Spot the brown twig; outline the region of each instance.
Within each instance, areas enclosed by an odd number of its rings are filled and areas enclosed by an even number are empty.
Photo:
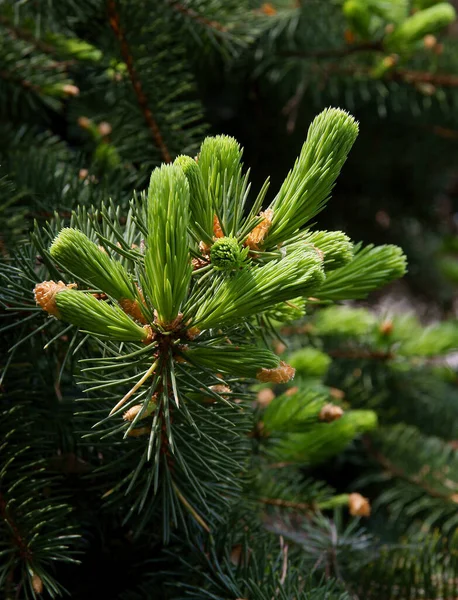
[[[307,511],[314,510],[313,504],[309,503],[294,502],[292,501],[276,498],[262,497],[258,499],[260,503],[268,505],[275,506],[282,508],[289,508],[298,510],[303,511]]]
[[[167,3],[174,9],[178,12],[186,16],[207,27],[223,32],[227,32],[227,27],[216,21],[211,20],[201,15],[196,11],[190,8],[185,6],[179,2],[175,0],[167,0]]]
[[[341,358],[354,360],[363,360],[367,359],[372,360],[382,360],[380,361],[392,360],[395,356],[392,352],[388,351],[387,352],[375,350],[365,350],[337,349],[328,351],[328,355],[334,358]]]
[[[383,78],[384,80],[397,81],[408,84],[413,84],[426,83],[442,87],[458,87],[458,76],[444,73],[431,73],[424,71],[416,71],[404,69],[395,69],[386,73]],[[357,75],[371,76],[371,69],[367,68],[350,66],[344,67],[333,65],[328,65],[324,71],[328,74]]]
[[[280,56],[306,59],[311,59],[315,58],[319,59],[334,58],[339,58],[363,52],[380,52],[384,50],[381,42],[368,42],[362,44],[352,45],[340,48],[333,49],[329,49],[307,52],[294,51],[282,52]]]
[[[385,456],[379,451],[374,448],[369,436],[362,436],[363,443],[369,455],[373,457],[389,474],[396,478],[398,478],[415,485],[419,487],[432,497],[439,498],[446,501],[450,501],[456,503],[458,494],[446,494],[439,492],[420,479],[420,477],[415,475],[409,475],[404,471],[395,465]]]
[[[40,94],[41,90],[40,87],[24,79],[21,79],[13,76],[8,72],[4,70],[0,70],[0,77],[8,81],[10,81],[21,86],[23,88],[29,91],[33,91]]]
[[[0,517],[8,524],[10,529],[12,533],[12,538],[13,542],[18,549],[19,554],[21,557],[23,559],[30,562],[32,558],[30,550],[26,541],[21,534],[15,522],[12,518],[8,511],[7,506],[7,502],[2,493],[0,491]]]
[[[149,107],[147,98],[140,80],[134,67],[133,58],[123,30],[121,27],[120,20],[116,5],[116,0],[108,0],[107,6],[108,10],[109,23],[120,45],[121,53],[124,61],[141,111],[144,117],[146,123],[151,132],[154,143],[159,150],[164,162],[171,163],[172,159],[157,123]]]
[[[34,37],[32,33],[24,29],[13,26],[9,20],[4,16],[0,14],[0,24],[4,26],[8,30],[12,37],[24,40],[29,42],[44,53],[51,54],[56,53],[56,49],[52,46]]]

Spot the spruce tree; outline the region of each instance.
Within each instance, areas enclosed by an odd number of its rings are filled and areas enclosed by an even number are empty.
[[[2,199],[1,327],[0,592],[6,598],[56,597],[67,591],[72,598],[201,598],[224,599],[396,597],[401,593],[454,596],[453,493],[443,489],[453,477],[433,481],[425,469],[454,459],[450,376],[416,357],[439,354],[454,348],[454,324],[437,326],[429,335],[416,323],[411,342],[399,323],[377,325],[372,314],[321,305],[362,298],[405,273],[406,259],[398,246],[353,244],[343,231],[324,231],[315,225],[334,210],[323,211],[358,132],[357,121],[345,110],[322,107],[332,103],[389,118],[390,106],[417,107],[423,118],[454,103],[452,75],[435,69],[453,69],[453,41],[436,39],[454,18],[449,3],[420,6],[389,2],[395,24],[378,2],[367,3],[365,18],[358,20],[362,3],[269,3],[202,1],[133,2],[96,0],[82,4],[65,2],[5,3],[0,7],[1,189]],[[281,170],[296,144],[269,128],[270,144],[255,157],[253,147],[263,136],[243,126],[251,112],[237,118],[241,144],[229,135],[206,136],[209,120],[218,132],[235,128],[213,108],[222,79],[242,96],[256,85],[277,111],[289,97],[288,126],[296,129],[302,150],[285,178]],[[310,100],[317,113],[305,137],[300,125],[311,116],[300,108]],[[254,179],[242,161],[242,145],[256,161]],[[331,85],[323,92],[315,76],[325,65]],[[410,398],[403,413],[396,400],[400,389]],[[447,408],[450,419],[439,419],[435,401]],[[329,335],[340,337],[344,351],[329,344]],[[390,485],[379,484],[391,464]],[[392,512],[386,531],[377,522]],[[342,464],[340,482],[329,471]],[[313,49],[304,62],[302,44]],[[264,169],[273,179],[258,181]],[[414,556],[422,543],[421,564]],[[263,160],[274,149],[276,160]],[[375,517],[367,521],[374,500]]]

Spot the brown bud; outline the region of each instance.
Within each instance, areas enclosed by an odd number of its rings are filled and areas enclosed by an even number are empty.
[[[153,342],[155,338],[155,333],[150,325],[144,325],[143,329],[147,332],[147,336],[143,341],[144,344],[148,344]]]
[[[281,383],[285,383],[289,381],[294,377],[295,373],[295,369],[283,361],[280,361],[280,366],[276,368],[269,369],[262,368],[256,375],[257,379],[263,382]]]
[[[337,400],[342,400],[345,396],[345,395],[344,391],[337,388],[331,387],[329,389],[329,395],[333,398]]]
[[[386,336],[390,335],[393,331],[394,327],[393,322],[390,320],[386,320],[381,323],[379,330],[382,335]]]
[[[238,566],[239,565],[241,561],[242,551],[242,546],[241,544],[237,544],[232,547],[230,558],[231,562],[234,566]]]
[[[396,26],[392,23],[390,23],[385,26],[385,33],[386,35],[390,34],[394,31],[395,27]]]
[[[33,573],[32,578],[32,582],[31,580],[33,591],[37,594],[42,594],[43,590],[43,582],[39,575],[35,573]]]
[[[344,32],[344,36],[345,42],[349,45],[350,45],[354,44],[356,40],[355,35],[351,29],[346,29]]]
[[[191,340],[195,339],[200,333],[200,330],[196,327],[190,327],[187,331],[187,337]]]
[[[418,82],[416,85],[417,90],[421,93],[426,96],[433,96],[436,92],[436,88],[432,83],[426,82]]]
[[[143,314],[142,309],[140,304],[137,300],[133,300],[125,298],[120,300],[119,299],[119,304],[124,312],[132,317],[139,322],[143,324],[149,323]]]
[[[79,126],[83,129],[89,129],[91,125],[91,121],[88,117],[84,116],[82,116],[78,118],[77,122]]]
[[[56,295],[63,290],[77,288],[76,284],[70,284],[66,285],[64,282],[44,281],[44,282],[37,284],[34,289],[34,295],[36,303],[45,311],[58,318],[60,317],[55,300]]]
[[[224,397],[225,394],[231,393],[231,388],[223,384],[215,384],[217,385],[213,385],[208,389],[210,389],[217,394],[218,394]]]
[[[260,390],[257,395],[257,404],[263,408],[267,407],[272,401],[275,397],[275,395],[273,391],[269,388],[265,388],[265,389]]]
[[[344,413],[343,409],[340,407],[330,403],[324,405],[320,411],[318,416],[319,420],[327,423],[332,422],[342,417]]]
[[[439,43],[433,48],[433,52],[437,55],[441,55],[443,53],[444,49],[444,45],[443,43]]]
[[[264,14],[268,16],[273,16],[277,14],[277,10],[271,3],[267,2],[262,4],[259,10]]]
[[[287,346],[282,342],[276,339],[273,345],[273,348],[276,354],[280,355],[281,354],[286,350]]]
[[[427,34],[423,39],[423,43],[425,48],[429,50],[433,49],[437,44],[437,39],[434,35],[430,34]]]
[[[89,173],[88,169],[80,169],[78,174],[79,178],[80,179],[84,180],[85,179],[88,177]]]
[[[123,415],[123,420],[128,421],[133,421],[137,414],[143,409],[143,404],[137,404],[129,408]],[[140,418],[141,419],[147,418],[154,410],[156,406],[156,395],[153,395],[149,403],[149,405],[146,409],[143,414]]]
[[[397,63],[399,58],[396,54],[391,54],[393,55],[387,56],[383,59],[383,66],[386,68],[390,68],[394,67]]]
[[[264,240],[271,225],[274,213],[272,209],[268,209],[265,211],[260,213],[260,216],[263,217],[262,221],[251,231],[246,240],[244,244],[253,250],[258,250],[260,245]]]
[[[216,214],[215,213],[213,220],[213,229],[214,237],[216,238],[220,238],[224,237],[224,233],[221,227],[221,225],[218,218]]]
[[[128,432],[128,436],[133,437],[140,437],[140,436],[149,434],[151,431],[151,427],[147,426],[143,426],[145,427],[141,427],[132,429]]]
[[[294,386],[292,387],[291,387],[284,392],[284,395],[289,397],[295,394],[299,391],[299,387],[298,386]]]
[[[105,136],[103,137],[110,135],[112,131],[112,127],[111,124],[105,121],[102,121],[98,126],[97,128],[100,135]]]
[[[360,516],[369,517],[371,513],[371,508],[369,500],[358,493],[350,493],[349,496],[349,511],[352,516]]]
[[[76,86],[72,84],[66,84],[62,87],[62,91],[68,96],[78,96],[80,92],[79,88]]]

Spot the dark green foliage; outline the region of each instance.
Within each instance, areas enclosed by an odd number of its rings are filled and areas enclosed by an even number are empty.
[[[422,115],[421,127],[454,126],[456,43],[443,29],[454,17],[449,4],[425,2],[294,2],[220,1],[41,0],[0,6],[0,229],[0,327],[0,595],[7,599],[57,596],[66,587],[72,598],[257,600],[456,597],[456,375],[438,356],[457,348],[455,321],[424,327],[412,319],[392,319],[391,328],[372,313],[354,306],[317,308],[336,300],[358,299],[404,274],[407,262],[394,241],[406,243],[418,274],[430,273],[435,236],[408,236],[419,224],[433,231],[431,196],[443,187],[443,173],[454,152],[435,152],[429,137],[403,145],[402,131],[413,137],[413,116]],[[54,298],[57,319],[44,314],[32,295],[36,284],[50,279],[79,287],[59,291]],[[332,212],[321,214],[359,128],[347,111],[354,110],[363,136],[342,172]],[[360,522],[350,500],[356,489],[372,499],[375,516]],[[453,280],[456,247],[449,241],[438,248],[443,272]],[[376,205],[391,213],[391,230],[370,232]],[[206,138],[203,114],[215,132],[240,133]],[[338,228],[355,234],[355,239],[384,246],[355,245]],[[285,180],[317,112],[301,155]],[[404,218],[401,210],[417,211],[418,222]],[[320,111],[331,103],[343,108]]]

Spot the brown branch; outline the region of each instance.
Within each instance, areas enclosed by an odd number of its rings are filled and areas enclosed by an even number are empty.
[[[201,15],[196,11],[190,8],[185,6],[179,2],[175,0],[167,0],[168,5],[177,11],[182,14],[194,20],[198,23],[207,27],[223,32],[227,32],[227,27],[220,23],[216,21],[211,20]]]
[[[147,125],[151,132],[154,143],[161,153],[164,162],[169,163],[172,161],[170,153],[166,145],[156,121],[149,107],[147,98],[144,92],[142,84],[134,67],[132,55],[123,30],[121,27],[120,20],[116,5],[116,0],[108,0],[107,6],[108,10],[109,23],[120,45],[121,54],[126,65],[131,82],[141,111]]]
[[[441,87],[458,87],[458,76],[444,73],[430,73],[426,71],[416,71],[404,69],[395,69],[385,74],[383,79],[390,81],[399,81],[403,83],[410,84],[427,83]],[[329,65],[326,69],[327,74],[358,75],[362,75],[371,77],[371,69],[359,67],[341,67],[338,65]]]
[[[374,448],[369,436],[363,436],[362,441],[369,455],[373,457],[389,474],[395,477],[417,486],[424,490],[427,494],[433,497],[452,502],[457,503],[458,494],[451,494],[449,495],[439,492],[420,479],[420,476],[410,475],[395,465],[379,451]]]
[[[279,507],[284,508],[289,508],[298,510],[305,511],[315,510],[314,504],[295,502],[277,498],[272,498],[262,497],[258,499],[260,503]]]
[[[449,128],[447,128],[440,126],[435,126],[431,128],[431,130],[434,134],[440,137],[447,139],[458,139],[458,130],[454,130]]]
[[[56,53],[56,49],[52,46],[34,37],[32,33],[24,29],[13,26],[9,20],[4,16],[0,15],[0,24],[4,26],[9,32],[13,38],[17,38],[32,43],[33,45],[44,53],[48,54],[52,54]]]
[[[9,526],[12,532],[12,539],[14,544],[18,549],[19,554],[21,558],[25,560],[30,562],[32,560],[32,556],[30,550],[26,541],[21,534],[15,522],[10,515],[7,508],[7,502],[2,493],[0,491],[0,516]]]
[[[328,49],[309,52],[291,51],[281,53],[281,56],[287,57],[307,59],[311,59],[315,58],[319,59],[334,58],[342,58],[354,54],[365,52],[380,52],[384,50],[381,42],[369,42],[335,49]]]
[[[387,352],[375,350],[353,350],[349,349],[347,350],[343,349],[341,350],[337,349],[328,351],[328,355],[334,358],[340,358],[364,360],[366,359],[375,360],[380,360],[382,361],[391,360],[396,356],[390,351]]]
[[[420,71],[414,71],[402,69],[397,69],[388,74],[388,78],[396,81],[400,80],[407,83],[428,83],[442,87],[458,87],[458,76],[444,73],[432,73]]]
[[[0,77],[8,81],[10,81],[21,86],[23,88],[28,91],[32,91],[38,93],[42,92],[41,91],[40,87],[26,80],[14,77],[6,71],[2,70],[0,72]]]

